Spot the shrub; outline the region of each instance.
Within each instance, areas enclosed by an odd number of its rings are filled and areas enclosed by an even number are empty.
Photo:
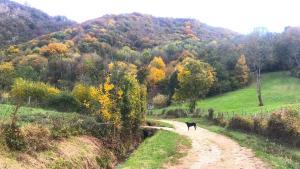
[[[72,91],[72,94],[77,101],[78,102],[80,103],[80,112],[85,113],[91,113],[91,106],[92,108],[91,102],[92,104],[94,99],[95,100],[97,96],[97,89],[94,87],[88,86],[81,84],[76,84]]]
[[[40,78],[39,72],[38,72],[35,70],[30,66],[18,66],[16,70],[16,73],[17,77],[18,77],[29,80],[34,81],[38,81]]]
[[[168,110],[165,114],[164,117],[167,118],[176,118],[187,117],[187,114],[185,110],[183,109],[176,109],[172,110]]]
[[[232,129],[244,131],[248,132],[252,132],[253,130],[253,121],[251,119],[245,118],[238,116],[236,116],[232,118],[229,122],[228,126]]]
[[[41,125],[34,124],[30,124],[30,125],[25,126],[22,130],[24,134],[24,140],[26,144],[28,149],[31,151],[40,151],[47,150],[50,146],[50,133],[49,129]]]
[[[57,159],[51,163],[49,165],[49,169],[70,169],[74,168],[74,165],[71,163],[73,162],[67,161],[66,160],[62,158],[59,158]]]
[[[108,135],[109,127],[105,126],[99,122],[93,117],[86,116],[80,115],[75,115],[77,116],[73,116],[70,118],[64,117],[66,118],[57,117],[53,117],[51,120],[51,126],[52,124],[51,131],[51,137],[55,139],[66,138],[71,137],[69,136],[88,134],[95,136],[93,137],[101,138]]]
[[[20,79],[16,79],[12,87],[11,94],[12,98],[17,102],[24,102],[26,103],[29,99],[29,97],[32,99],[30,99],[33,103],[34,102],[37,104],[45,104],[46,101],[60,93],[60,90],[47,84],[40,82],[34,82],[26,80]]]
[[[267,121],[265,119],[261,118],[254,117],[253,120],[253,132],[255,132],[257,134],[263,134],[261,135],[265,134],[266,129],[267,125]]]
[[[295,145],[300,145],[300,125],[299,120],[300,122],[300,117],[299,110],[289,108],[283,111],[279,112],[275,112],[273,113],[268,121],[266,131],[268,136]]]
[[[164,95],[160,94],[156,95],[153,99],[153,102],[154,106],[159,108],[164,107],[167,105],[168,97]]]
[[[222,117],[218,117],[214,119],[214,122],[218,125],[223,126],[221,127],[226,127],[228,125],[228,121],[226,120],[221,116]]]
[[[70,127],[67,123],[66,120],[60,117],[57,117],[52,119],[51,136],[54,139],[67,138],[72,135],[70,131]]]
[[[209,110],[208,108],[208,119],[212,120],[214,117],[214,109],[210,108]]]
[[[98,164],[100,168],[108,169],[112,169],[113,168],[112,161],[111,157],[109,155],[105,155],[100,157],[97,156],[96,158],[97,164]]]
[[[86,117],[82,122],[81,126],[84,131],[88,134],[90,134],[94,136],[94,137],[101,138],[108,135],[109,129],[107,126],[96,121],[96,119],[92,117]]]
[[[0,90],[2,89],[7,90],[5,89],[10,89],[10,87],[13,82],[13,80],[15,76],[15,70],[13,64],[9,62],[2,62],[1,60],[0,67]]]
[[[53,97],[50,100],[49,98],[48,106],[55,109],[59,111],[70,112],[75,112],[79,110],[80,104],[74,97],[71,93],[67,92],[63,92],[58,95]]]
[[[24,150],[26,148],[26,144],[23,133],[18,125],[4,125],[4,131],[6,145],[12,150],[19,151]]]
[[[201,117],[202,113],[202,110],[200,109],[195,109],[195,111],[192,115],[193,118],[196,118]]]
[[[0,103],[3,103],[1,104],[5,103],[4,104],[7,103],[8,103],[10,97],[9,93],[5,92],[1,92],[0,90]]]
[[[300,69],[299,68],[295,68],[290,71],[291,76],[295,77],[300,78]]]

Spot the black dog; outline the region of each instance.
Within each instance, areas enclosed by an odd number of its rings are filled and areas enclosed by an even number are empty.
[[[188,128],[189,131],[189,127],[194,126],[194,127],[196,131],[196,123],[191,122],[193,123],[185,122]]]

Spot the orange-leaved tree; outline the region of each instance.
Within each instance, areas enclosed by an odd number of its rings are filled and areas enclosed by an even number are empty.
[[[236,78],[239,83],[240,86],[244,86],[249,83],[250,76],[249,73],[249,69],[247,65],[245,55],[242,54],[239,59],[238,59],[236,64],[235,67]]]
[[[68,50],[68,49],[67,45],[66,45],[62,43],[51,43],[46,46],[44,46],[40,49],[40,53],[46,56],[61,55],[65,55]]]
[[[151,85],[155,85],[159,82],[165,78],[166,74],[165,72],[166,66],[162,58],[158,56],[156,58],[155,56],[148,66],[148,73],[147,80]]]

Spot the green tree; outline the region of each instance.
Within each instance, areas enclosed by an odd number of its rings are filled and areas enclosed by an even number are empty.
[[[168,98],[167,103],[168,107],[170,105],[172,101],[172,98],[174,95],[177,87],[178,89],[179,85],[178,82],[179,84],[177,77],[178,71],[176,71],[172,73],[168,81],[168,88],[167,86],[168,94]]]
[[[39,74],[38,72],[34,70],[31,66],[18,66],[16,69],[16,73],[17,77],[18,77],[28,80],[34,81],[38,81],[40,79]]]
[[[131,76],[125,76],[124,79],[123,83],[121,86],[121,90],[124,92],[121,101],[121,113],[122,117],[123,127],[126,132],[132,133],[138,130],[140,126],[145,119],[146,106],[147,102],[146,100],[147,96],[146,91],[146,87],[138,83],[137,79]]]
[[[212,86],[215,81],[216,77],[216,74],[213,68],[208,64],[201,61],[190,58],[186,58],[181,64],[177,66],[178,72],[177,79],[178,77],[179,85],[179,89],[177,89],[174,97],[177,99],[182,100],[186,100],[190,102],[190,110],[192,114],[195,110],[197,98],[198,99],[205,97],[209,90]]]

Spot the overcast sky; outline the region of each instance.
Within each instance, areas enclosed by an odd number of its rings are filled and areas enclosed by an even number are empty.
[[[15,1],[28,4],[33,7],[37,8],[53,16],[56,15],[61,15],[66,16],[70,19],[80,22],[99,17],[106,14],[115,14],[137,12],[156,16],[167,17],[194,18],[209,25],[228,28],[237,32],[244,33],[252,32],[253,28],[262,26],[267,27],[269,31],[276,32],[282,32],[285,26],[300,26],[300,0],[13,0]]]

